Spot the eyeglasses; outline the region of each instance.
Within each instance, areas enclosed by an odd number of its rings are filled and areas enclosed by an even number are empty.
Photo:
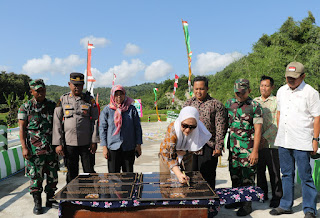
[[[195,129],[197,126],[191,125],[189,125],[181,123],[182,128],[186,129],[189,128],[191,130]]]

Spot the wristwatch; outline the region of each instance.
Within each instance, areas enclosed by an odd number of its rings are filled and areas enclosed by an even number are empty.
[[[319,136],[318,138],[314,138],[312,139],[319,142],[320,138],[319,140]]]

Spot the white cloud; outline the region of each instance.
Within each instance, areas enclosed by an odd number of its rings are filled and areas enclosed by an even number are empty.
[[[130,43],[128,43],[125,48],[123,52],[123,54],[130,56],[133,56],[141,53],[142,51],[140,47],[134,44]]]
[[[165,76],[171,72],[172,72],[172,66],[164,61],[162,60],[158,60],[154,62],[151,65],[146,68],[145,73],[145,79],[151,81],[153,81],[157,79],[161,78]]]
[[[85,37],[81,39],[80,40],[80,45],[82,45],[86,50],[88,45],[88,40],[91,45],[92,43],[94,47],[104,47],[112,42],[106,38],[100,37],[102,38],[99,38],[95,37],[91,35],[86,37]]]
[[[210,52],[206,52],[208,53],[204,53],[197,55],[197,60],[195,64],[194,71],[201,75],[203,75],[209,73],[215,73],[222,70],[228,65],[233,62],[238,60],[242,57],[244,56],[244,55],[238,52],[228,53],[222,55],[218,53]]]
[[[114,72],[116,75],[116,84],[126,85],[129,82],[135,77],[137,73],[143,71],[146,67],[144,63],[138,59],[133,59],[130,63],[126,61],[122,61],[120,65],[115,66],[111,68],[106,72],[102,73],[98,70],[94,68],[91,69],[93,76],[96,80],[95,86],[98,87],[104,86],[103,87],[112,85],[113,75]]]
[[[4,65],[0,65],[0,73],[2,71],[6,71],[7,72],[8,71],[10,67]]]
[[[59,58],[55,58],[54,60],[48,55],[43,55],[43,57],[41,58],[35,58],[27,61],[27,63],[23,65],[22,70],[26,73],[30,75],[36,74],[47,73],[60,73],[64,74],[72,72],[74,68],[85,63],[85,59],[80,59],[78,55],[71,55],[64,59]]]

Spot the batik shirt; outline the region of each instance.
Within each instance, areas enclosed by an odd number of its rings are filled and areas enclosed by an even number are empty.
[[[224,138],[226,133],[227,127],[226,112],[225,108],[221,102],[216,99],[212,98],[208,93],[206,97],[203,101],[200,101],[195,97],[192,98],[185,103],[184,106],[190,106],[194,107],[198,110],[200,119],[208,130],[212,135],[211,139],[206,143],[214,149],[221,150],[224,144]]]
[[[239,166],[244,167],[248,167],[249,163],[248,159],[250,154],[251,154],[254,143],[254,124],[263,124],[262,111],[261,106],[255,101],[250,98],[243,102],[238,102],[235,97],[226,102],[225,106],[228,112],[228,124],[230,132],[229,145],[228,145],[231,152],[232,164],[235,167]]]
[[[277,134],[277,117],[276,119],[277,113],[277,100],[275,96],[271,95],[271,96],[264,100],[260,97],[255,98],[254,101],[257,101],[261,105],[263,113],[262,135],[263,138],[266,139],[265,143],[263,144],[263,148],[279,148],[276,146],[274,146],[275,139]]]
[[[174,122],[173,122],[167,127],[167,132],[164,139],[161,143],[160,147],[160,151],[159,155],[161,159],[162,157],[165,163],[166,162],[170,170],[175,166],[179,165],[178,161],[178,157],[176,148],[177,138],[174,126]],[[185,164],[188,164],[191,160],[193,152],[186,152],[188,153],[184,155],[183,160]]]
[[[18,119],[27,121],[26,132],[27,130],[26,144],[32,155],[40,155],[52,153],[54,151],[51,144],[52,140],[53,116],[54,110],[56,105],[53,101],[45,99],[43,102],[37,102],[34,98],[21,105],[18,112]]]

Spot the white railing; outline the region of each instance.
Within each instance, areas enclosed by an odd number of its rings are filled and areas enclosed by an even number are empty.
[[[16,133],[19,132],[19,127],[15,128],[13,128],[7,129],[8,146],[8,148],[11,147],[18,145],[20,145],[20,141],[19,134]],[[6,146],[4,142],[0,142],[0,147]],[[0,131],[0,135],[2,135],[4,132],[5,131],[1,129]]]

